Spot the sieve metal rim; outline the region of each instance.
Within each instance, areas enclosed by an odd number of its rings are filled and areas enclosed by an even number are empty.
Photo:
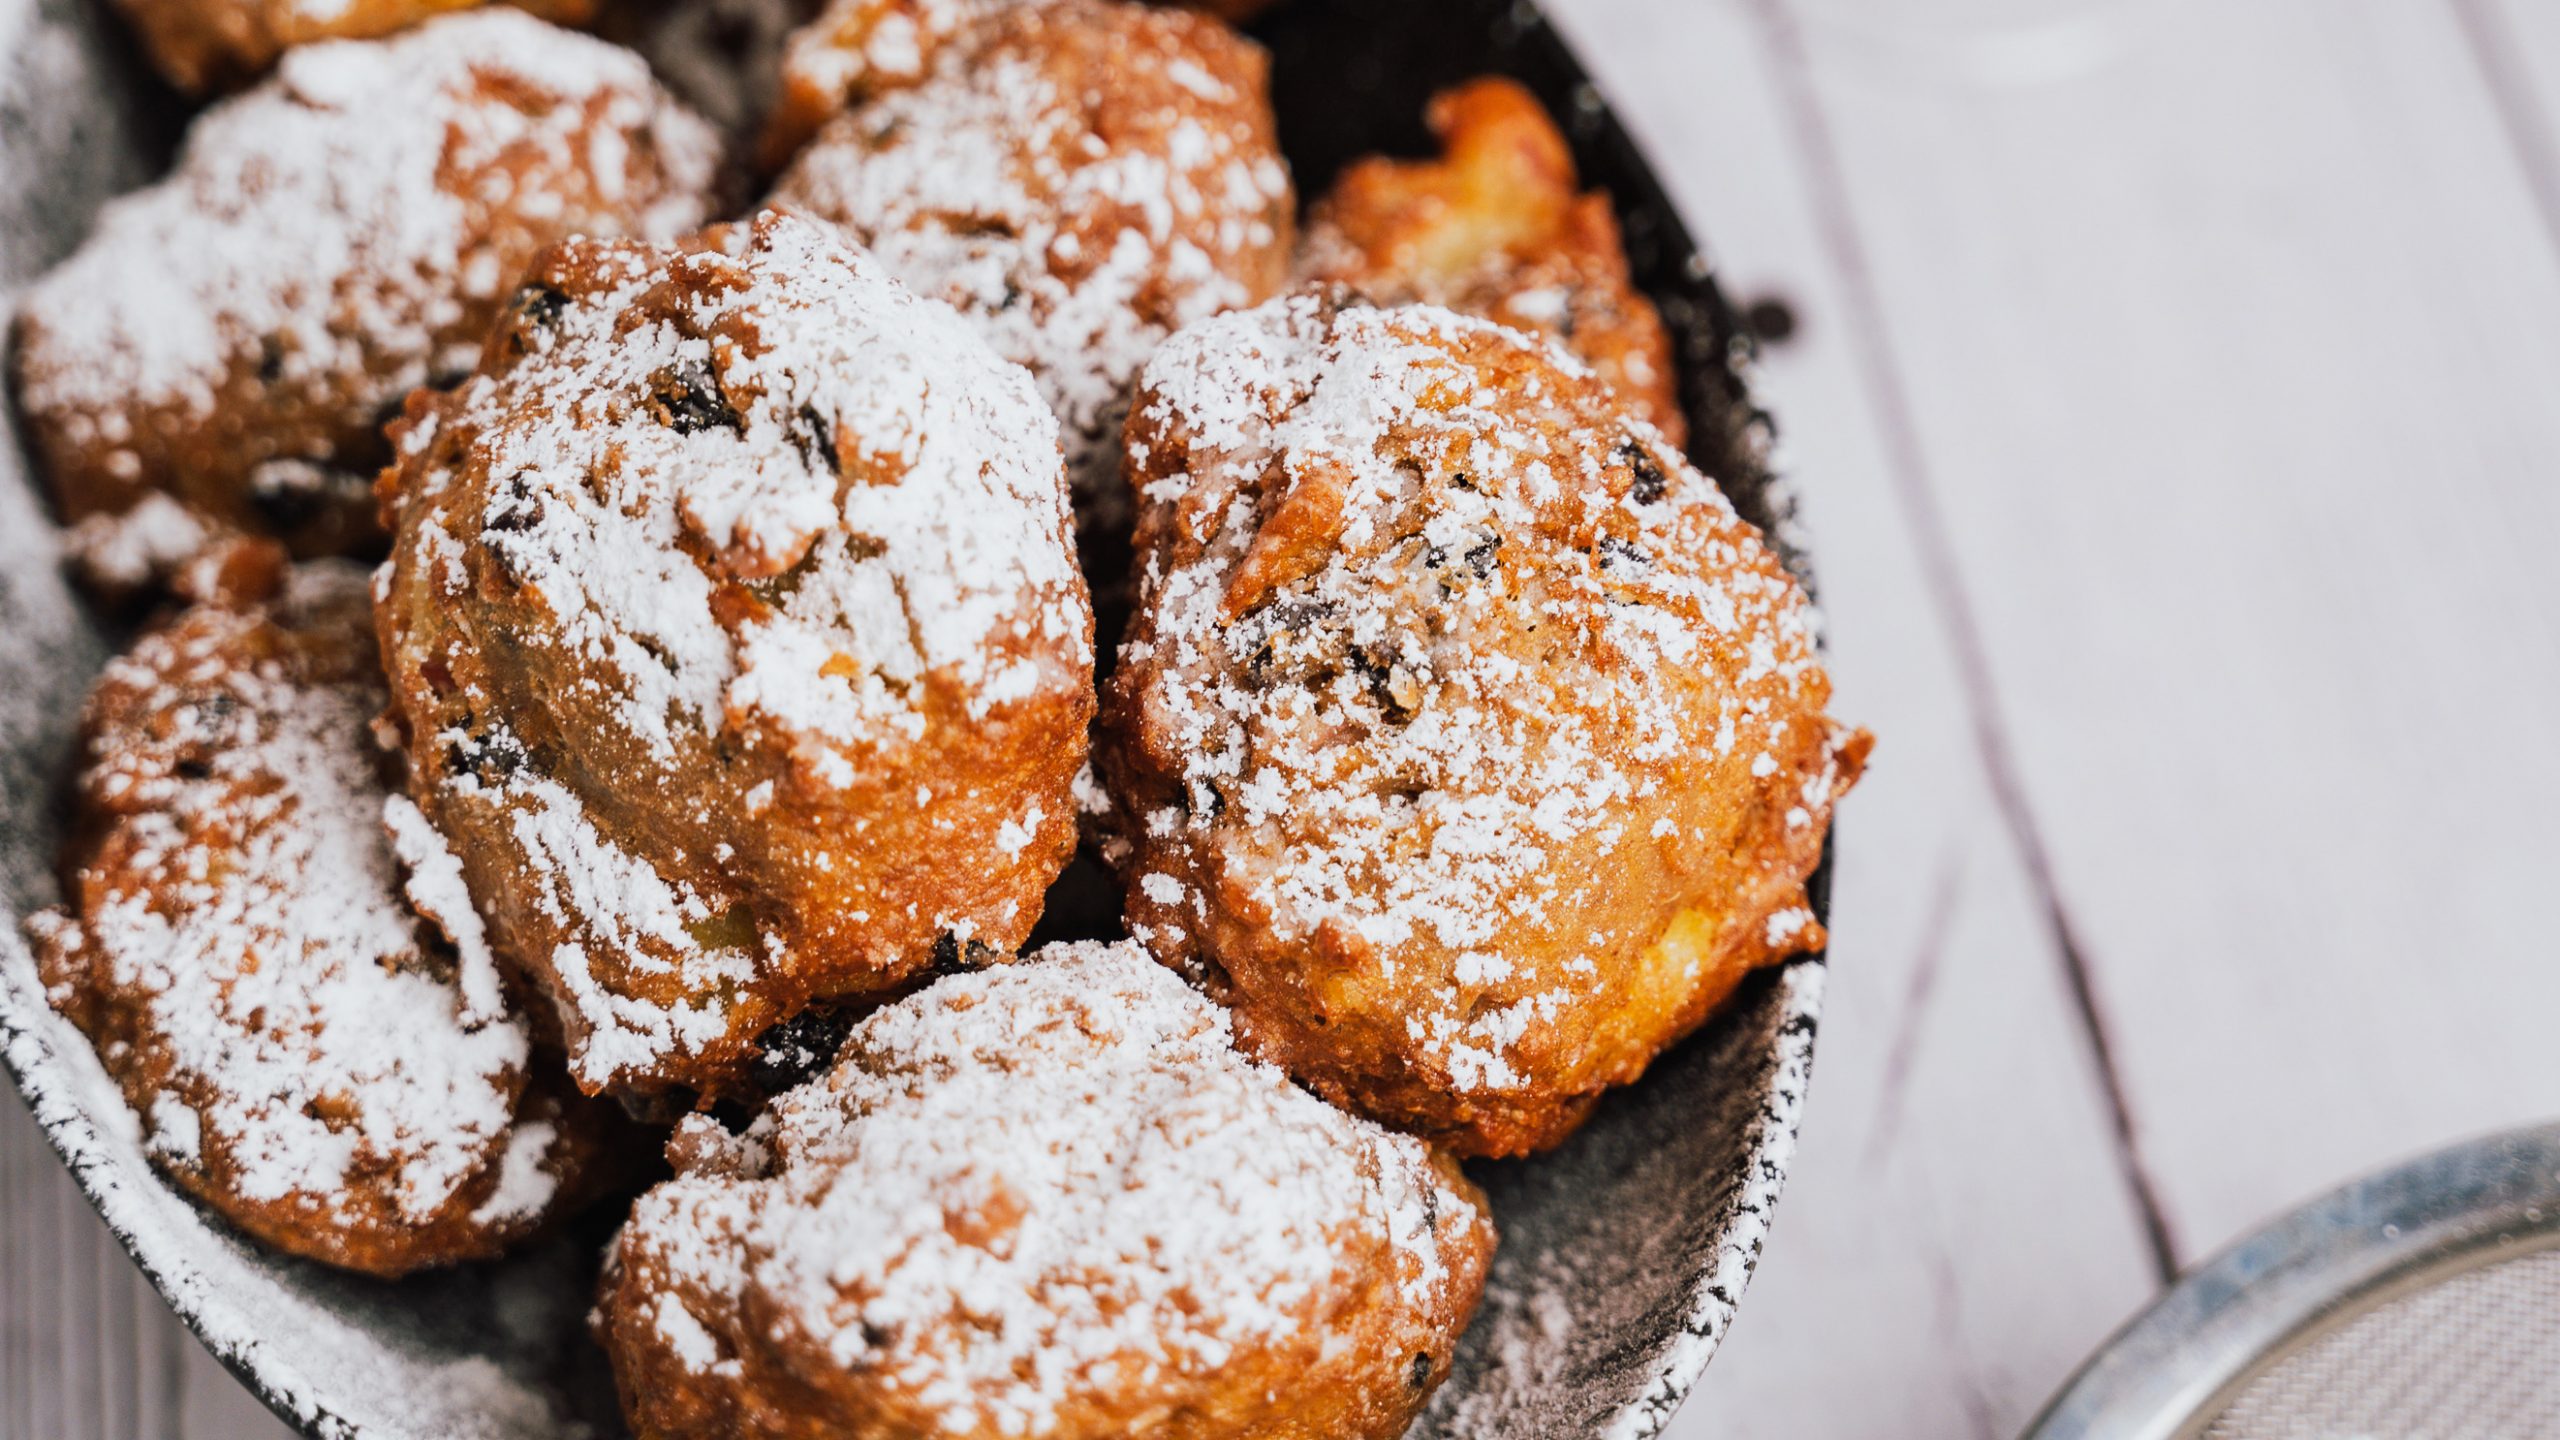
[[[2460,1272],[2560,1245],[2560,1121],[2473,1139],[2348,1183],[2245,1237],[2189,1273],[2096,1352],[2029,1428],[2022,1440],[2191,1440],[2255,1377],[2281,1356],[2391,1299]]]

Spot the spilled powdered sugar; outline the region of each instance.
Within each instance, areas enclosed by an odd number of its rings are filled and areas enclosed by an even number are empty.
[[[741,1377],[740,1347],[812,1347],[825,1364],[865,1375],[934,1415],[951,1433],[1044,1435],[1068,1404],[1181,1395],[1235,1357],[1333,1319],[1368,1266],[1388,1265],[1400,1304],[1427,1315],[1448,1277],[1441,1251],[1449,1226],[1473,1224],[1471,1203],[1439,1182],[1423,1145],[1332,1109],[1232,1048],[1226,1014],[1128,944],[1061,946],[982,974],[947,979],[857,1025],[831,1074],[787,1094],[742,1138],[692,1120],[677,1143],[695,1157],[639,1203],[619,1243],[623,1266],[645,1262],[666,1284],[649,1303],[656,1348],[698,1375]]]
[[[150,733],[121,728],[93,758],[83,788],[117,813],[115,866],[81,918],[40,921],[64,952],[102,969],[102,985],[145,1006],[145,1042],[162,1050],[179,1083],[142,1108],[149,1148],[169,1165],[196,1170],[219,1149],[226,1187],[255,1202],[302,1197],[326,1213],[364,1172],[388,1168],[401,1212],[423,1223],[489,1164],[509,1129],[529,1038],[512,1017],[468,1015],[460,994],[423,958],[419,921],[399,903],[401,876],[382,824],[383,790],[365,728],[384,700],[377,683],[303,684],[268,662],[243,669],[226,639],[248,620],[221,617],[231,629],[182,628],[153,634],[107,669],[106,684],[142,688],[142,703],[176,722]],[[305,574],[298,584],[353,592],[362,582],[351,569]]]
[[[540,232],[559,227],[568,196],[592,184],[633,234],[669,237],[702,220],[720,160],[716,133],[666,98],[637,56],[502,7],[441,18],[392,40],[324,42],[291,50],[270,80],[203,113],[168,180],[110,203],[84,248],[29,291],[49,335],[41,364],[28,365],[22,401],[31,411],[63,411],[75,442],[120,445],[123,413],[135,404],[206,414],[234,373],[258,363],[268,384],[363,385],[350,408],[362,415],[436,376],[468,369],[480,337],[454,333],[465,304],[493,300],[515,277],[500,272],[481,210],[497,208]],[[634,140],[645,144],[664,181],[650,196],[622,195]],[[481,175],[490,193],[454,194],[455,179]]]
[[[1288,173],[1254,114],[1264,101],[1247,87],[1255,72],[1223,55],[1189,58],[1197,36],[1182,19],[1099,5],[1016,6],[981,2],[967,7],[926,6],[919,20],[941,28],[930,72],[835,119],[777,184],[772,201],[842,223],[908,286],[956,306],[1002,355],[1031,369],[1063,424],[1071,472],[1083,491],[1108,483],[1130,384],[1152,350],[1182,324],[1261,298],[1263,255],[1278,260],[1291,190]],[[1136,121],[1104,121],[1094,94],[1105,89],[1147,97],[1153,107]],[[876,29],[866,50],[841,52],[842,63],[877,70],[903,21]],[[1129,43],[1055,43],[1047,32],[1106,25]],[[978,36],[949,36],[968,13],[978,14]]]
[[[1561,1149],[1530,1164],[1495,1167],[1485,1179],[1505,1231],[1481,1309],[1447,1385],[1437,1392],[1408,1440],[1480,1440],[1484,1437],[1592,1436],[1597,1440],[1640,1440],[1662,1433],[1731,1324],[1767,1235],[1777,1192],[1794,1152],[1825,973],[1818,963],[1786,966],[1723,1026],[1660,1062],[1642,1089],[1613,1101]],[[1684,1277],[1675,1291],[1654,1287],[1666,1273]]]
[[[1680,831],[1680,793],[1724,755],[1773,747],[1801,707],[1799,684],[1818,674],[1803,597],[1759,551],[1720,493],[1632,420],[1621,444],[1587,439],[1583,414],[1538,376],[1579,371],[1561,356],[1493,387],[1467,347],[1537,342],[1429,307],[1335,310],[1324,297],[1299,296],[1205,322],[1175,337],[1148,367],[1132,435],[1132,477],[1145,484],[1146,436],[1179,437],[1191,469],[1152,481],[1144,499],[1179,510],[1171,529],[1204,537],[1199,554],[1168,569],[1160,546],[1141,580],[1152,625],[1122,650],[1147,687],[1133,702],[1153,753],[1176,754],[1182,801],[1130,819],[1150,839],[1213,864],[1212,879],[1155,871],[1136,876],[1140,895],[1164,909],[1139,926],[1158,950],[1178,953],[1209,902],[1192,884],[1235,886],[1286,943],[1329,931],[1376,953],[1378,966],[1433,965],[1402,1024],[1460,1090],[1501,1091],[1531,1083],[1510,1059],[1516,1044],[1627,965],[1628,937],[1562,926],[1596,884],[1585,863],[1627,840],[1630,816],[1660,845],[1722,838]],[[1521,945],[1555,956],[1526,971],[1515,964]],[[1614,502],[1605,467],[1635,470]],[[1322,541],[1287,547],[1310,524]]]

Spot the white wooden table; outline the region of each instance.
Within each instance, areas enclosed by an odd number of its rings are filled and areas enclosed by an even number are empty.
[[[2560,5],[2517,0],[1551,0],[1742,296],[1783,298],[1801,322],[1764,369],[1817,542],[1843,712],[1881,733],[1877,768],[1843,811],[1832,990],[1802,1150],[1760,1279],[1675,1436],[2007,1436],[2165,1276],[2347,1174],[2468,1134],[2560,1113],[2560,972],[2548,899],[2560,845],[2560,507]],[[14,1101],[0,1101],[0,1440],[271,1439],[282,1434],[173,1324],[87,1212]]]

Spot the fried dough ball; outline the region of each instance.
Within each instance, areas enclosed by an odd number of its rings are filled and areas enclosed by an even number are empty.
[[[1285,283],[1293,227],[1291,187],[1276,147],[1263,52],[1207,17],[1103,0],[1042,0],[995,6],[933,48],[928,71],[912,84],[886,91],[831,121],[776,185],[773,202],[841,224],[910,287],[959,308],[1003,356],[1029,367],[1064,427],[1070,474],[1088,541],[1124,547],[1130,509],[1118,480],[1118,434],[1130,384],[1154,347],[1187,322],[1268,297]],[[1116,573],[1126,549],[1095,566],[1097,577]]]
[[[1056,427],[1023,372],[999,359],[949,310],[917,299],[828,227],[771,213],[689,251],[576,240],[550,251],[491,338],[479,374],[445,396],[415,396],[382,490],[396,537],[377,614],[418,805],[453,845],[498,949],[534,977],[556,1011],[578,1083],[591,1092],[728,1091],[754,1059],[756,1034],[816,1001],[881,992],[942,961],[1019,944],[1074,843],[1072,785],[1093,711],[1090,611],[1072,553]]]
[[[91,514],[61,534],[61,551],[65,568],[91,599],[112,615],[131,618],[172,597],[191,603],[255,603],[273,595],[290,560],[282,546],[269,538],[248,535],[209,519],[162,493],[153,491],[126,512]]]
[[[405,883],[385,814],[403,811],[367,726],[384,702],[362,572],[337,561],[294,575],[273,606],[190,608],[109,666],[89,704],[65,908],[32,926],[50,1001],[89,1038],[141,1121],[148,1153],[182,1186],[253,1236],[290,1253],[383,1277],[495,1254],[591,1196],[610,1168],[608,1117],[537,1063],[528,1036],[433,851],[414,851]],[[450,945],[419,918],[442,905],[460,926]]]
[[[1657,1052],[1695,1027],[1749,970],[1823,943],[1803,888],[1866,741],[1832,724],[1805,598],[1751,526],[1649,426],[1626,417],[1603,386],[1520,333],[1427,307],[1365,309],[1306,294],[1207,322],[1180,334],[1149,366],[1128,429],[1131,480],[1149,501],[1139,524],[1140,605],[1106,694],[1101,754],[1133,935],[1236,1010],[1242,1044],[1340,1104],[1475,1155],[1523,1154],[1562,1139],[1605,1088],[1634,1080]]]
[[[513,11],[494,9],[447,17],[389,41],[339,41],[294,50],[269,82],[207,111],[193,126],[172,176],[109,206],[84,247],[31,288],[18,317],[16,371],[20,402],[65,522],[124,511],[165,492],[215,526],[285,538],[299,555],[350,552],[378,544],[367,480],[389,455],[379,429],[412,387],[465,372],[515,278],[541,246],[572,233],[671,236],[696,226],[714,209],[718,138],[659,88],[636,56]]]
[[[1331,1108],[1232,1048],[1227,1015],[1125,943],[1063,945],[977,975],[947,979],[859,1024],[828,1074],[784,1096],[742,1136],[690,1118],[669,1147],[678,1175],[642,1197],[608,1255],[597,1324],[639,1440],[985,1440],[1033,1434],[1053,1440],[1388,1440],[1400,1436],[1441,1378],[1480,1294],[1494,1239],[1484,1199],[1446,1155]]]
[[[1565,139],[1532,93],[1513,80],[1489,76],[1436,96],[1426,115],[1445,152],[1436,160],[1403,161],[1376,156],[1353,164],[1311,209],[1300,270],[1315,281],[1347,284],[1383,304],[1424,301],[1554,339],[1616,389],[1625,404],[1660,429],[1676,448],[1686,435],[1668,334],[1654,306],[1633,287],[1618,227],[1605,193],[1578,193],[1575,165]]]
[[[1004,10],[1044,3],[1048,0],[832,0],[789,38],[782,60],[778,94],[766,124],[762,148],[767,168],[779,169],[834,116],[889,91],[916,83],[934,70],[942,45]],[[1183,7],[1239,24],[1268,7],[1264,0],[1208,0]]]
[[[288,48],[324,40],[381,38],[445,13],[477,6],[484,0],[116,0],[116,7],[132,27],[154,68],[175,87],[194,96],[234,88],[265,73]],[[597,0],[510,0],[521,8],[563,25],[583,25],[593,18]]]
[[[759,145],[766,169],[780,170],[831,120],[850,109],[926,78],[948,40],[999,12],[1030,0],[831,0],[811,21],[792,32],[783,49],[777,93]]]

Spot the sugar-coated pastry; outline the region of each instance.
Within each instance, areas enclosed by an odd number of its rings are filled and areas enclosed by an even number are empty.
[[[1480,1294],[1494,1238],[1483,1197],[1445,1154],[1334,1109],[1232,1048],[1227,1015],[1126,943],[1059,946],[976,975],[946,979],[858,1024],[827,1074],[782,1096],[742,1135],[703,1117],[685,1121],[669,1149],[678,1174],[640,1198],[609,1255],[596,1320],[639,1440],[1135,1440],[1393,1440],[1439,1383]]]
[[[941,46],[1002,11],[1050,0],[830,0],[787,41],[779,68],[778,92],[766,121],[761,151],[768,167],[778,169],[834,116],[889,91],[921,81],[937,67]],[[1267,7],[1267,0],[1207,0],[1186,7],[1236,24]]]
[[[379,430],[411,388],[464,373],[519,273],[543,245],[572,234],[676,236],[713,212],[720,167],[717,135],[669,97],[631,53],[501,8],[452,15],[386,41],[334,41],[293,50],[270,80],[199,117],[169,178],[110,205],[82,249],[30,288],[18,315],[16,381],[30,436],[65,522],[124,512],[163,492],[214,526],[283,538],[304,556],[378,545],[368,482],[389,453]]]
[[[827,123],[845,111],[888,92],[922,81],[934,66],[946,41],[1000,11],[1032,0],[829,0],[814,18],[791,33],[782,51],[776,96],[764,124],[760,155],[768,169],[779,170]]]
[[[1205,16],[1107,0],[1036,0],[994,6],[941,41],[920,78],[867,99],[828,123],[778,182],[772,201],[840,224],[911,288],[959,308],[1003,356],[1029,367],[1061,421],[1078,508],[1099,578],[1114,578],[1123,561],[1129,509],[1118,481],[1118,432],[1130,385],[1154,346],[1190,320],[1265,298],[1285,283],[1293,231],[1291,184],[1276,147],[1263,52]]]
[[[1426,116],[1445,153],[1434,160],[1371,158],[1353,164],[1310,212],[1300,269],[1315,281],[1348,284],[1382,304],[1425,301],[1554,339],[1616,389],[1624,402],[1679,445],[1685,432],[1667,331],[1652,303],[1634,289],[1619,230],[1606,195],[1578,192],[1575,166],[1565,139],[1532,93],[1513,80],[1489,76],[1436,96]]]
[[[1235,1009],[1241,1043],[1341,1104],[1472,1154],[1516,1154],[1551,1144],[1706,1015],[1751,969],[1822,944],[1803,888],[1866,741],[1831,722],[1806,599],[1757,534],[1654,428],[1624,414],[1607,388],[1521,333],[1431,307],[1367,308],[1318,294],[1292,297],[1186,329],[1149,364],[1127,431],[1130,479],[1140,494],[1138,610],[1107,689],[1100,755],[1133,934]]]
[[[381,488],[395,538],[377,613],[418,806],[453,847],[497,949],[531,976],[557,1016],[575,1077],[590,1091],[730,1090],[757,1058],[757,1034],[819,1001],[891,991],[935,965],[1019,944],[1074,843],[1072,790],[1093,709],[1090,606],[1073,555],[1056,425],[1030,383],[946,308],[918,299],[828,226],[772,213],[686,248],[578,240],[548,253],[492,334],[478,374],[446,394],[416,396]]]
[[[384,700],[362,572],[339,561],[288,576],[272,603],[187,609],[110,665],[90,702],[67,868],[68,905],[32,924],[49,999],[86,1034],[141,1121],[146,1151],[173,1179],[244,1230],[286,1252],[385,1277],[495,1253],[591,1195],[610,1165],[611,1116],[577,1095],[535,1050],[438,852],[417,847],[390,776],[397,768],[367,731]],[[451,942],[420,917],[428,911],[452,928]]]
[[[61,550],[65,567],[93,601],[112,612],[135,615],[171,597],[190,602],[255,602],[273,595],[290,561],[282,545],[270,538],[248,534],[211,519],[158,491],[145,494],[129,511],[92,513],[62,533]]]
[[[115,5],[134,30],[154,68],[176,88],[194,95],[237,87],[265,73],[286,49],[323,40],[381,38],[446,13],[477,6],[485,0],[115,0]],[[597,0],[509,0],[524,9],[564,25],[581,25],[593,17]]]

